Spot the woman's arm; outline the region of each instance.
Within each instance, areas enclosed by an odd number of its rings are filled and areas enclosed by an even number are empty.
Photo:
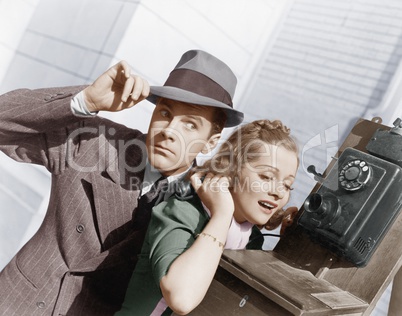
[[[195,174],[192,178],[192,183],[202,201],[211,212],[211,218],[200,235],[194,242],[191,247],[177,258],[170,267],[167,274],[160,280],[160,287],[163,295],[168,305],[178,314],[187,314],[197,306],[203,299],[213,279],[221,257],[228,230],[233,216],[234,207],[232,198],[228,188],[228,179],[224,177],[209,175],[205,178],[202,184],[199,178],[200,174]]]

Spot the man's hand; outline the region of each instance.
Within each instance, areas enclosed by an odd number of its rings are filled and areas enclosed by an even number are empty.
[[[148,82],[144,79],[138,76],[131,75],[131,69],[127,62],[122,61],[110,68],[93,82],[93,84],[84,89],[84,95],[86,106],[90,112],[101,111],[120,111],[133,106],[144,99],[149,95],[150,89]]]

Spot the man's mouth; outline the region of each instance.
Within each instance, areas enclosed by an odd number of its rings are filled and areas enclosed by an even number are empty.
[[[155,145],[154,148],[157,151],[167,154],[174,154],[171,150],[163,146],[159,145]]]

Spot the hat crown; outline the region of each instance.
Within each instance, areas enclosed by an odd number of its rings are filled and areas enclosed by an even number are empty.
[[[197,72],[206,76],[221,86],[225,90],[228,92],[232,99],[233,99],[237,83],[237,79],[235,75],[229,67],[223,62],[217,58],[210,54],[204,51],[200,50],[190,50],[183,54],[180,60],[176,66],[173,71],[179,69],[188,69]]]
[[[163,86],[150,86],[151,95],[146,99],[156,104],[159,98],[164,98],[190,104],[215,107],[220,108],[226,113],[227,117],[225,127],[231,127],[240,124],[244,118],[244,114],[238,111],[233,108],[233,99],[236,87],[237,81],[236,77],[230,68],[222,61],[210,54],[201,50],[190,50],[183,54],[181,58],[175,67],[170,73],[166,81]]]

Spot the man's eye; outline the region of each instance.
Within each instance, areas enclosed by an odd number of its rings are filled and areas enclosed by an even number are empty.
[[[196,129],[196,125],[192,123],[186,123],[185,125],[187,129],[191,130],[195,130]]]
[[[161,110],[160,113],[162,117],[168,117],[169,116],[169,112],[165,110]]]

